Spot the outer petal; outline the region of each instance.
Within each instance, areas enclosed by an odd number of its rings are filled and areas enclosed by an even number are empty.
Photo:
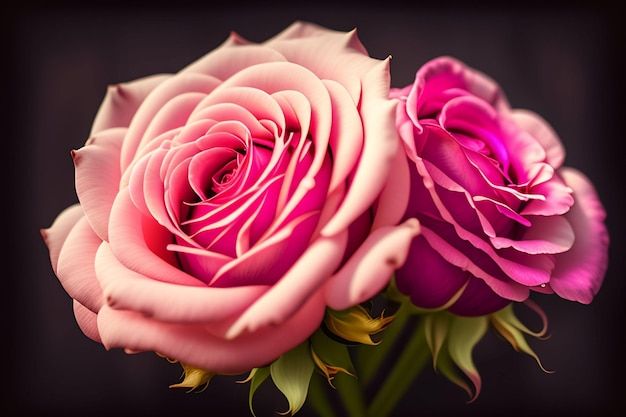
[[[296,312],[308,299],[312,297],[340,264],[347,242],[347,231],[330,237],[319,237],[279,281],[262,297],[240,316],[228,331],[227,337],[232,338],[239,336],[244,330],[254,331],[261,327],[281,324]],[[325,261],[320,263],[320,258]]]
[[[225,42],[222,47],[212,51],[188,66],[181,71],[181,73],[190,72],[208,74],[213,76],[221,80],[225,80],[239,71],[257,64],[271,62],[282,62],[287,61],[283,55],[273,49],[258,45],[243,44],[232,44],[227,46]],[[232,34],[231,39],[239,35]]]
[[[395,125],[396,102],[392,100],[377,100],[377,95],[384,92],[386,98],[388,94],[388,87],[384,87],[388,81],[389,60],[384,60],[367,76],[372,85],[364,90],[363,105],[361,109],[365,136],[363,149],[353,181],[342,204],[337,213],[321,231],[322,235],[329,236],[347,228],[349,224],[364,212],[376,199],[385,185],[387,176],[396,157],[396,150],[399,145],[399,140]]]
[[[326,300],[329,307],[338,310],[342,310],[365,301],[374,296],[386,286],[395,270],[405,262],[412,239],[420,233],[420,225],[416,219],[410,219],[398,226],[381,227],[373,231],[347,262],[329,281],[325,288]]]
[[[112,308],[129,310],[141,312],[145,316],[159,320],[186,323],[193,322],[210,322],[222,319],[242,311],[257,299],[268,289],[263,286],[248,286],[228,288],[222,288],[196,287],[172,284],[153,280],[128,269],[117,260],[109,245],[105,243],[98,250],[96,258],[96,273],[105,294],[108,306]]]
[[[551,165],[555,169],[561,167],[566,155],[565,150],[558,136],[551,126],[542,118],[537,114],[528,110],[522,109],[514,109],[511,114],[516,123],[524,130],[532,135],[536,139],[537,139],[545,150],[546,154],[547,163]]]
[[[94,266],[95,254],[102,241],[92,230],[84,216],[77,223],[68,236],[58,258],[57,276],[68,294],[87,308],[97,313],[103,304],[102,290],[96,278]]]
[[[179,269],[174,255],[166,250],[167,244],[173,241],[171,234],[152,219],[142,215],[133,204],[130,198],[128,188],[124,188],[117,196],[112,208],[109,231],[111,248],[117,259],[129,269],[156,280],[184,285],[197,286],[205,286],[201,281]]]
[[[150,76],[138,79],[127,83],[112,85],[108,87],[105,97],[96,115],[91,131],[92,136],[103,130],[115,127],[128,127],[135,113],[148,94],[158,85],[171,76],[170,74],[156,74]]]
[[[290,61],[303,66],[311,70],[321,79],[329,79],[338,81],[347,89],[355,103],[359,102],[361,94],[363,77],[380,61],[368,56],[367,52],[360,41],[355,30],[348,32],[335,31],[324,29],[311,23],[296,22],[282,33],[263,43],[278,51]],[[365,92],[369,87],[364,88]],[[327,64],[332,61],[332,65]]]
[[[121,175],[119,161],[122,144],[127,128],[115,128],[100,132],[89,140],[85,146],[72,152],[72,156],[75,167],[75,183],[76,191],[88,221],[96,234],[103,240],[108,241],[108,224],[111,207],[119,189]]]
[[[158,85],[144,101],[138,109],[131,123],[121,151],[121,167],[123,171],[130,165],[141,143],[145,146],[145,142],[149,139],[143,139],[146,130],[156,114],[171,100],[182,93],[196,92],[209,94],[220,82],[216,78],[201,74],[191,73],[187,73],[170,78]]]
[[[463,286],[467,285],[468,279],[475,279],[467,272],[449,262],[433,249],[423,237],[418,236],[412,243],[406,263],[396,272],[396,279],[398,287],[404,294],[409,295],[413,304],[423,309],[434,309],[443,307],[451,301]]]
[[[73,308],[75,317],[80,328],[86,336],[99,343],[102,343],[97,325],[97,314],[92,311],[81,304],[77,300],[73,300]]]
[[[125,310],[115,310],[105,306],[98,315],[98,326],[104,344],[107,349],[120,347],[136,351],[154,351],[192,366],[218,373],[229,374],[237,374],[248,371],[253,368],[267,365],[283,353],[295,347],[312,334],[322,321],[325,309],[323,298],[320,293],[316,293],[306,301],[296,313],[279,326],[270,326],[251,333],[245,333],[234,339],[229,340],[214,336],[202,325],[185,325],[163,322],[147,318],[136,312]]]
[[[568,251],[556,256],[556,267],[550,282],[551,287],[560,297],[586,304],[590,303],[601,287],[608,264],[608,256],[609,234],[604,222],[606,213],[591,182],[581,173],[571,168],[560,168],[559,173],[574,191],[575,203],[565,216],[574,228],[575,240],[573,247]]]
[[[41,234],[44,241],[48,248],[52,267],[56,275],[57,272],[57,267],[59,254],[68,235],[77,222],[85,215],[80,204],[74,204],[63,210],[56,218],[49,228],[41,229]]]

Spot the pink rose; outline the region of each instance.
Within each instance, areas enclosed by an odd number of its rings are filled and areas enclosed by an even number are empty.
[[[527,300],[530,290],[556,294],[566,299],[588,304],[600,288],[607,266],[609,236],[604,222],[605,212],[591,182],[578,171],[562,166],[565,156],[561,142],[551,127],[537,115],[527,110],[511,109],[500,87],[490,78],[449,57],[440,57],[427,63],[417,72],[414,84],[401,89],[392,89],[391,97],[399,100],[396,122],[411,165],[411,196],[405,217],[416,217],[421,222],[422,232],[413,242],[407,263],[396,273],[398,289],[409,296],[415,305],[425,308],[447,308],[458,315],[481,315],[493,312],[513,301]]]
[[[263,44],[254,44],[233,33],[224,44],[176,74],[157,75],[110,87],[93,124],[91,137],[82,148],[72,152],[76,170],[76,189],[80,204],[67,208],[43,234],[56,275],[74,302],[75,317],[85,334],[109,348],[121,347],[130,352],[151,351],[215,373],[239,373],[267,364],[308,338],[321,323],[326,307],[343,309],[367,300],[383,288],[396,267],[404,261],[409,240],[418,232],[415,220],[399,225],[406,196],[397,196],[398,187],[387,185],[387,173],[402,154],[394,124],[395,104],[389,100],[389,61],[370,58],[355,32],[344,33],[298,22]]]

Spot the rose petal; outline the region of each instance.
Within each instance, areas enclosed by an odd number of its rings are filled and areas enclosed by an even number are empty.
[[[166,250],[168,244],[173,243],[173,237],[168,231],[151,219],[142,215],[133,204],[130,198],[128,188],[123,188],[116,198],[112,207],[109,229],[109,241],[113,252],[118,260],[128,268],[138,273],[160,281],[192,286],[204,286],[202,282],[179,269],[174,254]]]
[[[340,207],[337,213],[323,229],[321,233],[327,237],[344,229],[370,206],[378,196],[385,184],[388,173],[396,157],[396,152],[399,142],[394,122],[395,118],[396,105],[395,101],[370,99],[369,95],[375,93],[368,89],[363,98],[363,105],[361,112],[364,125],[364,142],[363,149],[353,181],[348,191],[344,202]],[[388,60],[381,62],[374,73],[378,74],[388,68],[389,63]]]
[[[457,294],[472,278],[471,274],[445,260],[438,252],[434,250],[422,236],[418,236],[412,242],[406,262],[395,273],[397,285],[401,292],[410,296],[411,302],[420,308],[429,309],[441,308],[450,302]]]
[[[376,206],[375,215],[372,226],[372,231],[383,226],[395,225],[399,223],[405,213],[409,203],[411,183],[411,178],[408,161],[403,147],[399,146],[397,150],[396,158],[391,167],[387,182],[381,193]]]
[[[591,302],[601,287],[608,264],[608,256],[609,234],[605,222],[606,213],[590,180],[580,172],[571,168],[561,168],[558,173],[574,191],[575,204],[565,216],[574,228],[575,239],[573,247],[568,251],[556,256],[557,263],[550,282],[552,289],[562,298],[587,304]]]
[[[399,225],[381,227],[372,232],[346,263],[328,282],[325,287],[326,299],[328,306],[336,310],[342,310],[358,304],[371,298],[383,289],[388,283],[394,271],[405,262],[412,239],[420,233],[420,225],[416,219],[410,219]]]
[[[355,30],[348,32],[332,31],[327,29],[323,30],[310,23],[296,22],[280,34],[271,39],[267,40],[264,44],[278,51],[290,61],[295,62],[311,70],[321,79],[337,80],[350,94],[354,103],[358,103],[361,97],[363,78],[376,65],[377,61],[370,59]],[[382,85],[385,81],[388,89],[388,79],[381,79]],[[292,42],[296,37],[299,42]],[[334,65],[327,65],[330,61]],[[379,97],[387,97],[387,94]],[[347,72],[345,68],[351,69]]]
[[[227,338],[234,338],[247,330],[253,332],[260,328],[271,325],[280,325],[297,312],[300,307],[310,298],[318,298],[312,294],[318,292],[321,285],[330,277],[341,261],[347,241],[347,231],[330,237],[321,237],[312,243],[309,247],[280,280],[275,284],[256,302],[237,319],[227,333]],[[320,258],[325,261],[320,263]]]
[[[167,357],[175,359],[192,366],[222,374],[238,374],[267,365],[278,358],[281,354],[295,347],[312,334],[322,321],[325,310],[322,294],[317,293],[307,299],[293,315],[289,317],[279,326],[269,326],[252,333],[243,333],[238,337],[230,340],[217,337],[207,330],[204,324],[191,325],[163,322],[148,318],[136,312],[125,310],[115,310],[105,305],[98,315],[98,326],[104,344],[107,349],[120,347],[134,351],[155,351]]]
[[[74,204],[61,211],[49,228],[45,228],[40,230],[43,239],[48,248],[52,267],[56,275],[57,272],[57,267],[59,254],[66,239],[71,230],[82,217],[84,217],[84,213],[80,204]]]
[[[76,320],[81,330],[86,336],[95,341],[99,343],[102,343],[97,325],[97,314],[90,309],[85,307],[76,300],[73,300],[73,309]]]
[[[92,230],[86,218],[85,216],[78,221],[69,234],[59,254],[57,271],[57,275],[63,287],[70,296],[92,311],[97,313],[103,304],[103,298],[102,291],[95,275],[94,262],[96,252],[102,241]]]
[[[495,251],[491,248],[491,253],[487,253],[508,276],[515,280],[505,281],[494,276],[479,265],[476,262],[471,256],[453,246],[440,236],[429,228],[422,224],[422,236],[424,236],[432,248],[436,250],[442,257],[452,264],[464,270],[466,270],[476,277],[483,279],[496,294],[504,298],[514,301],[522,301],[528,298],[529,293],[527,281],[543,283],[549,279],[549,271],[538,268],[536,265],[527,265],[515,262],[509,260],[495,255]],[[532,259],[538,258],[535,255]]]
[[[330,94],[333,109],[332,114],[333,119],[330,140],[330,145],[333,155],[333,165],[332,176],[329,187],[329,192],[333,192],[338,185],[345,180],[354,169],[363,145],[363,128],[362,121],[358,112],[346,90],[341,84],[331,80],[323,80],[324,83]]]
[[[575,239],[574,231],[568,221],[563,216],[527,216],[533,226],[524,229],[522,236],[518,239],[512,239],[504,237],[495,237],[490,239],[496,249],[511,247],[521,252],[532,254],[552,254],[564,252],[571,248]]]
[[[127,128],[114,128],[101,131],[96,135],[92,137],[85,146],[72,152],[72,156],[75,167],[75,182],[76,192],[83,208],[86,217],[94,231],[103,240],[108,241],[108,224],[111,207],[119,189],[121,175],[119,161],[121,148]]]
[[[156,74],[125,83],[113,85],[109,86],[104,99],[95,117],[92,127],[90,135],[94,136],[99,132],[106,129],[117,127],[128,127],[135,113],[145,98],[153,89],[171,76],[171,74]]]
[[[231,34],[231,36],[222,46],[210,52],[197,60],[180,71],[180,73],[193,73],[208,74],[220,80],[225,80],[243,69],[262,63],[273,62],[286,61],[286,58],[276,50],[260,45],[255,45],[249,44],[245,45],[240,42],[243,39],[236,34]]]
[[[511,115],[520,128],[529,133],[537,140],[545,150],[546,154],[546,162],[556,169],[562,166],[565,159],[566,153],[559,137],[550,125],[539,115],[531,111],[523,109],[513,109]]]
[[[221,82],[217,79],[207,75],[188,73],[167,79],[152,90],[149,96],[138,109],[131,123],[121,151],[121,167],[123,172],[130,165],[137,151],[142,145],[141,143],[147,128],[154,117],[159,111],[168,102],[177,96],[184,93],[195,92],[208,94]]]
[[[130,270],[120,263],[113,253],[109,245],[105,243],[98,250],[95,264],[97,276],[107,301],[108,306],[115,309],[126,309],[140,312],[144,315],[158,320],[186,323],[210,322],[224,319],[245,309],[268,289],[264,286],[250,286],[227,288],[196,287],[173,284],[157,281]]]

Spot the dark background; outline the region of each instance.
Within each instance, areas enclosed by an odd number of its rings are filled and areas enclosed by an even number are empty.
[[[204,393],[192,394],[166,387],[178,381],[181,369],[149,353],[130,356],[120,351],[108,351],[83,335],[73,319],[71,301],[54,276],[38,229],[49,226],[61,209],[77,201],[73,186],[73,167],[69,151],[83,145],[107,85],[159,72],[174,72],[221,44],[232,30],[253,41],[264,41],[297,20],[307,20],[338,30],[358,29],[361,40],[374,58],[391,56],[392,86],[401,87],[411,83],[418,66],[439,55],[450,54],[493,77],[502,85],[513,107],[530,108],[545,117],[561,136],[567,151],[566,164],[584,171],[595,184],[608,213],[607,222],[611,235],[610,262],[603,288],[591,305],[586,306],[546,296],[534,298],[548,314],[552,337],[546,341],[529,341],[547,368],[557,372],[545,375],[531,357],[516,352],[505,342],[491,334],[476,347],[474,357],[483,381],[483,391],[474,403],[466,405],[466,393],[427,367],[401,404],[397,416],[474,415],[596,416],[617,415],[623,412],[625,350],[622,340],[625,298],[624,271],[625,232],[623,203],[625,162],[623,97],[623,15],[599,2],[584,5],[525,2],[523,6],[454,2],[400,5],[391,0],[377,3],[303,3],[190,2],[118,4],[112,1],[88,4],[22,2],[5,8],[2,19],[2,155],[4,226],[1,273],[2,313],[2,416],[124,416],[128,415],[247,416],[247,385],[233,384],[233,379],[215,378]],[[287,409],[266,390],[258,391],[258,417]],[[306,406],[298,415],[311,415]]]

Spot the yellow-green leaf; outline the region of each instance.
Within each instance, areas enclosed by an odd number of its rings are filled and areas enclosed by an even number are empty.
[[[283,414],[293,415],[302,407],[306,399],[308,391],[311,376],[314,370],[315,365],[310,353],[310,346],[308,340],[300,345],[282,355],[282,356],[270,365],[270,374],[276,386],[286,397],[290,408]]]

